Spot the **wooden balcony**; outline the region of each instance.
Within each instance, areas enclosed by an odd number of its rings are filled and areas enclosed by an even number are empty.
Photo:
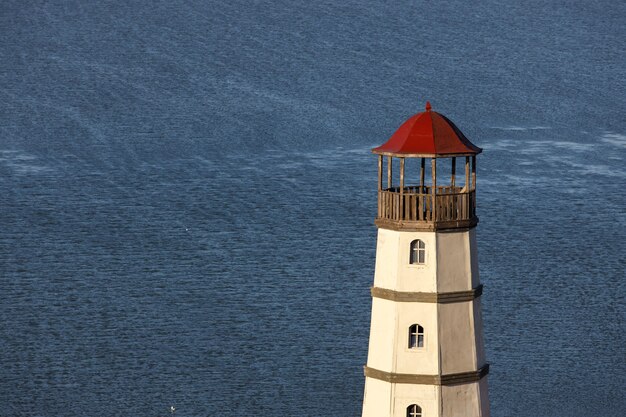
[[[475,212],[475,190],[466,191],[465,188],[449,186],[437,186],[434,194],[431,186],[407,186],[402,189],[395,187],[379,190],[378,195],[378,214],[375,222],[377,226],[397,230],[409,230],[430,231],[446,229],[467,228],[475,226],[478,222]]]

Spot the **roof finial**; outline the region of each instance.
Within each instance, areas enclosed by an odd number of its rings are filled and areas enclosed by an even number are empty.
[[[428,100],[426,103],[425,110],[427,111],[431,111],[431,107],[432,108],[430,103]]]

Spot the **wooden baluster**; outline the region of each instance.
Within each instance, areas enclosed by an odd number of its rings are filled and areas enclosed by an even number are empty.
[[[394,198],[394,220],[399,220],[399,200],[399,196],[398,192],[393,194]]]
[[[408,220],[409,216],[408,214],[409,206],[409,196],[408,194],[404,194],[402,197],[402,205],[403,209],[402,214],[402,220]]]
[[[448,203],[447,201],[448,209],[448,220],[454,220],[454,212],[453,199],[454,195],[452,194],[448,194]]]
[[[424,194],[420,193],[417,197],[417,220],[424,220],[424,212],[426,209],[426,207],[424,207]]]
[[[409,220],[410,218],[409,211],[410,213],[410,196],[409,194],[405,194],[403,198],[404,202],[403,203],[403,209],[404,207],[403,214],[403,219],[405,220]]]
[[[385,194],[382,190],[380,194],[381,199],[380,208],[381,217],[384,218],[385,218]]]
[[[423,210],[423,208],[421,199],[421,195],[419,192],[416,196],[416,220],[422,220],[422,216],[421,214]]]
[[[453,220],[457,220],[457,216],[456,203],[457,194],[452,194],[451,199],[452,221]]]
[[[410,220],[411,212],[411,195],[410,187],[407,187],[407,191],[404,196],[404,206],[405,220]]]
[[[449,220],[453,220],[455,219],[454,206],[454,194],[451,193],[449,196]]]
[[[382,208],[383,212],[383,216],[386,220],[387,216],[387,207],[389,207],[387,204],[387,193],[385,192],[383,192],[383,206]]]
[[[387,219],[389,218],[387,212],[387,207],[389,207],[389,204],[387,204],[387,193],[385,192],[383,192],[383,216],[386,220]]]

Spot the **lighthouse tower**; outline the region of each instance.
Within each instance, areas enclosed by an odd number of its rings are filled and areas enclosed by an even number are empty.
[[[432,110],[429,102],[425,111],[410,117],[387,142],[372,151],[378,155],[378,211],[375,223],[378,228],[374,284],[371,289],[372,309],[368,359],[365,368],[365,390],[362,417],[489,417],[487,378],[489,368],[485,358],[480,301],[482,286],[479,282],[475,228],[478,222],[475,211],[476,185],[476,155],[482,151],[470,142],[448,118]]]

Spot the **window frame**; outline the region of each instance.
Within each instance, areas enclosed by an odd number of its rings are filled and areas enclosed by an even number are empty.
[[[426,265],[426,246],[425,242],[421,239],[415,239],[410,242],[409,265],[418,266],[422,266]]]
[[[414,403],[415,404],[410,404],[407,408],[406,416],[409,417],[423,417],[423,413],[422,408],[418,405]]]
[[[416,323],[409,326],[408,337],[408,349],[411,350],[424,349],[426,344],[425,343],[425,334],[424,327]]]

